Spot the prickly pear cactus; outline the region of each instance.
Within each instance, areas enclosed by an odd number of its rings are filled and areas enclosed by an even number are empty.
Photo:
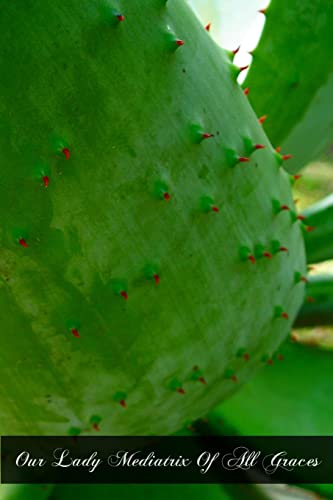
[[[218,48],[182,0],[150,0],[110,2],[106,0],[67,0],[63,2],[14,0],[3,5],[0,18],[0,123],[1,179],[0,326],[2,346],[0,409],[2,433],[53,434],[96,432],[119,434],[161,434],[174,432],[187,421],[201,416],[247,380],[287,335],[303,298],[304,286],[294,273],[305,273],[302,226],[293,206],[290,177],[282,168],[284,156],[274,150],[236,80],[240,69],[232,64],[232,55]]]

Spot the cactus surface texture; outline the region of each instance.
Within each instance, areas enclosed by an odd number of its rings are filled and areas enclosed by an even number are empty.
[[[295,213],[289,175],[283,170],[283,156],[275,151],[236,80],[240,70],[233,64],[227,52],[218,47],[182,0],[142,0],[138,1],[70,0],[61,3],[42,0],[13,0],[2,5],[0,19],[0,141],[1,163],[0,202],[0,334],[4,352],[0,370],[0,422],[2,434],[88,434],[100,431],[106,434],[168,434],[179,430],[186,421],[200,417],[240,386],[275,350],[288,333],[304,297],[304,283],[294,281],[295,273],[306,273],[303,239],[304,224]]]

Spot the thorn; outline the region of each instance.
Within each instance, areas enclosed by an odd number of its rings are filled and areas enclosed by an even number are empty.
[[[308,281],[308,280],[305,276],[301,276],[300,278],[300,282],[301,281],[305,283],[309,282]]]
[[[22,247],[27,248],[28,248],[29,245],[28,244],[24,238],[20,238],[19,241],[19,243]]]
[[[180,394],[184,395],[185,394],[185,390],[181,387],[177,388],[176,391]]]
[[[154,274],[153,278],[155,281],[156,285],[159,285],[160,281],[160,278],[158,274]]]
[[[267,8],[261,8],[263,9],[259,9],[258,12],[258,13],[262,13],[264,16],[266,14]]]
[[[292,333],[290,337],[291,341],[295,343],[299,341],[299,337],[296,333]]]
[[[78,328],[74,328],[71,330],[71,334],[72,333],[74,337],[79,338],[80,338],[80,335],[77,329]]]
[[[263,256],[269,259],[272,259],[272,254],[270,252],[266,251],[264,253],[263,251]]]
[[[283,361],[284,360],[284,356],[280,354],[279,355],[278,353],[277,358],[279,361]]]
[[[306,302],[310,303],[314,303],[315,301],[315,299],[311,296],[307,296],[306,298]]]
[[[211,24],[213,24],[211,22],[209,23],[205,26],[205,30],[209,32],[211,28]]]
[[[163,198],[167,201],[169,201],[171,198],[170,194],[167,192],[166,191],[163,195]]]
[[[126,291],[121,291],[120,294],[127,302],[128,299],[128,295]]]
[[[267,361],[268,366],[269,365],[273,365],[274,363],[272,359],[270,357]]]
[[[97,431],[100,431],[99,425],[96,423],[93,424],[93,429]]]
[[[288,248],[287,248],[283,246],[282,245],[279,249],[279,251],[284,252],[289,252]]]
[[[204,377],[202,376],[201,375],[198,379],[198,381],[200,381],[203,385],[207,385],[207,383]]]
[[[285,205],[281,205],[280,208],[283,212],[283,210],[287,211],[285,210],[290,210],[289,206]]]
[[[246,361],[249,361],[250,360],[250,356],[246,351],[243,355],[243,359]]]
[[[235,375],[231,375],[230,379],[235,383],[239,382],[238,381],[237,376]]]
[[[297,215],[296,219],[301,221],[305,221],[306,219],[307,218],[303,215]]]
[[[67,161],[68,160],[70,159],[70,151],[69,149],[65,147],[65,148],[62,149],[62,153],[63,153]]]
[[[295,181],[296,181],[302,177],[302,175],[300,174],[296,174],[292,176]]]
[[[117,18],[119,22],[123,22],[125,20],[125,16],[119,13],[120,14],[116,14],[116,18]]]
[[[240,46],[237,47],[237,48],[231,51],[232,53],[232,54],[236,55],[239,51],[240,50]],[[248,67],[249,66],[245,67],[242,69],[247,69]],[[240,67],[241,71],[242,71],[242,70]]]
[[[274,318],[282,318],[287,320],[289,319],[289,315],[285,312],[281,306],[276,306],[274,309]]]
[[[248,87],[246,87],[243,92],[246,97],[249,93],[250,91],[250,88]]]
[[[265,145],[259,144],[255,144],[254,146],[256,150],[264,149],[265,147]]]
[[[184,41],[180,39],[176,39],[176,40],[175,42],[178,47],[183,46],[185,42]]]
[[[279,146],[275,148],[275,151],[279,153],[281,152],[281,147]]]
[[[311,232],[311,231],[315,230],[315,227],[313,226],[306,226],[306,228],[305,228],[307,232]]]
[[[290,154],[284,154],[286,155],[282,155],[282,160],[285,161],[291,159],[293,156]]]
[[[125,400],[123,399],[122,398],[119,402],[120,406],[124,407],[122,408],[127,408],[127,405]]]
[[[307,266],[308,271],[311,271],[316,269],[316,266],[308,265],[310,266]]]
[[[220,210],[219,209],[217,206],[213,205],[211,208],[212,211],[216,213],[219,213]]]
[[[255,264],[256,262],[256,260],[254,256],[253,255],[249,255],[248,259],[249,259],[252,264]]]
[[[263,124],[266,119],[267,119],[267,115],[262,115],[264,116],[261,116],[258,120],[260,124]]]
[[[239,72],[241,72],[248,69],[249,67],[249,65],[247,65],[245,66],[239,67]],[[239,48],[238,48],[237,52],[233,52],[234,54],[238,52]]]
[[[238,162],[245,163],[245,162],[249,162],[250,160],[250,158],[246,157],[238,157]]]
[[[42,181],[43,179],[43,183],[46,189],[47,187],[48,189],[49,183],[49,177],[45,175],[44,177],[43,175]]]
[[[295,205],[299,203],[299,199],[298,198],[293,200]]]
[[[215,136],[214,135],[214,134],[203,133],[202,136],[203,139],[207,139]]]

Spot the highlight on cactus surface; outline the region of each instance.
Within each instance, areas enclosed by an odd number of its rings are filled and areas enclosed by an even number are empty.
[[[138,436],[184,434],[207,414],[211,433],[224,433],[215,422],[222,417],[238,426],[240,432],[260,432],[261,418],[246,421],[242,407],[252,409],[251,387],[267,393],[263,373],[272,380],[277,401],[285,396],[273,379],[303,350],[289,344],[292,338],[302,345],[303,333],[292,328],[333,325],[332,276],[309,273],[307,264],[333,259],[332,197],[326,192],[333,176],[320,188],[329,196],[307,208],[301,196],[317,199],[306,177],[296,172],[311,160],[318,160],[333,134],[326,103],[332,98],[331,72],[333,8],[329,2],[290,0],[271,0],[270,6],[253,6],[238,0],[239,8],[227,9],[217,1],[153,0],[68,0],[64,2],[11,0],[0,8],[0,141],[1,163],[0,202],[0,334],[2,341],[0,408],[1,435]],[[160,498],[155,487],[91,487],[90,491],[65,485],[40,489],[20,485],[16,489],[0,486],[0,498],[66,498],[72,495],[106,497]],[[254,16],[266,17],[265,28],[250,65],[242,61],[243,42],[248,24],[238,31],[238,39],[222,49],[215,40],[222,12],[225,26],[241,16],[241,5]],[[260,498],[261,491],[210,486],[170,485],[169,493],[180,498]],[[268,434],[288,433],[287,423],[273,422]],[[297,360],[294,375],[299,386],[304,363]],[[324,432],[318,427],[304,427],[304,434]],[[319,343],[325,365],[331,353]],[[287,29],[287,19],[293,19],[294,30]],[[242,86],[238,78],[250,68]],[[325,432],[333,432],[325,421]]]

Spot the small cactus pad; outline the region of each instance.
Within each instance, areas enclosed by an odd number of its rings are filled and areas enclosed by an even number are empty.
[[[105,0],[27,1],[13,0],[2,5],[0,20],[0,141],[1,163],[0,202],[0,331],[2,346],[0,409],[1,431],[5,434],[68,434],[70,428],[95,435],[99,427],[104,434],[167,434],[179,430],[185,421],[199,418],[248,379],[261,364],[261,355],[275,350],[289,330],[303,299],[304,289],[293,280],[295,271],[306,274],[301,221],[272,211],[273,198],[294,209],[289,176],[277,164],[273,148],[241,88],[233,79],[228,55],[220,50],[183,0],[162,1],[150,0],[109,2]],[[199,366],[206,384],[191,379],[191,366]],[[274,317],[276,305],[288,312],[289,321]],[[246,363],[238,350],[245,347],[250,356]],[[259,152],[253,152],[253,145],[266,146]],[[252,262],[255,247],[259,258]]]

